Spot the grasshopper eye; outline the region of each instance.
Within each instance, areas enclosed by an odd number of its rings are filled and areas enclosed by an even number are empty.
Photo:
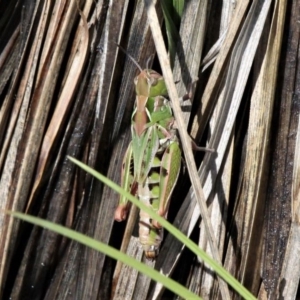
[[[158,79],[153,77],[149,77],[148,81],[151,86],[156,86],[158,82]]]

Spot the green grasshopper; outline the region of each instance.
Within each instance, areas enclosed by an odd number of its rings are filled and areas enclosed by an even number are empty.
[[[140,70],[140,74],[136,77],[134,81],[136,88],[136,102],[132,117],[132,140],[127,149],[123,162],[122,169],[121,186],[132,194],[137,196],[145,205],[152,207],[161,217],[166,217],[169,205],[171,195],[179,175],[181,162],[181,151],[174,127],[173,129],[174,119],[169,102],[166,98],[168,94],[163,77],[158,73],[150,69],[142,70],[132,58],[131,58]],[[163,237],[163,230],[157,222],[151,219],[147,213],[140,211],[139,234],[139,238],[147,258],[153,259],[157,256],[160,244]],[[120,201],[115,213],[115,220],[120,221],[125,220],[129,209],[128,200],[121,196]]]

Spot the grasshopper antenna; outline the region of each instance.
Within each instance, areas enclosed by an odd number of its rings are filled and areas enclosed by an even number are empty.
[[[149,65],[154,56],[155,55],[150,55],[150,56],[147,61],[146,64],[146,68],[149,69]]]
[[[117,43],[116,42],[114,43],[118,46],[117,47],[121,48],[119,49],[123,51],[122,52],[126,54],[130,59],[137,67],[142,73],[143,71],[143,69],[141,67],[133,57],[121,46]]]

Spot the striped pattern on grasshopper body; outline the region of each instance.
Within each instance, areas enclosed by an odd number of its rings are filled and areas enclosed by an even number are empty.
[[[161,216],[166,217],[168,209],[170,198],[178,177],[180,169],[181,156],[181,152],[175,132],[173,128],[174,118],[168,100],[164,98],[167,94],[164,80],[162,76],[153,70],[145,69],[135,79],[136,91],[137,95],[135,108],[132,117],[132,140],[128,147],[123,161],[121,185],[126,190],[135,195],[145,204],[151,207]],[[141,210],[140,219],[139,238],[147,258],[153,259],[157,256],[160,244],[163,237],[163,231],[160,225],[149,217],[150,216]],[[128,200],[121,196],[119,205],[115,213],[115,220],[121,221],[126,218],[128,209]]]

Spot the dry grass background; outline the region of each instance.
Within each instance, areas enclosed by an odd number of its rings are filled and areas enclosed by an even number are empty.
[[[218,156],[196,154],[200,178],[224,266],[255,295],[262,299],[294,299],[297,292],[300,272],[299,259],[300,240],[299,223],[299,81],[298,55],[300,1],[243,0],[229,1],[190,0],[185,3],[173,73],[179,95],[184,95],[194,79],[198,77],[193,98],[183,103],[183,114],[188,130],[197,143],[216,149]],[[0,93],[1,97],[0,126],[1,209],[24,211],[73,228],[130,253],[145,262],[132,225],[115,224],[113,217],[118,200],[116,194],[78,169],[66,159],[66,155],[74,156],[119,183],[122,158],[130,139],[130,118],[135,99],[133,79],[137,72],[136,68],[114,43],[120,43],[143,67],[151,55],[156,53],[143,1],[26,1],[8,1],[0,1]],[[0,291],[2,299],[148,299],[156,298],[173,299],[172,295],[140,274],[119,265],[101,254],[51,233],[0,214]],[[166,237],[156,262],[146,262],[177,280],[206,299],[227,298],[219,293],[218,282],[213,273],[170,236]],[[177,227],[190,236],[209,252],[208,242],[203,225],[199,220],[200,212],[184,166],[172,201],[169,218]],[[203,59],[211,49],[215,49],[204,61],[213,63],[203,71]],[[159,71],[160,65],[155,57],[153,68]],[[157,9],[161,22],[163,18],[159,3]],[[136,212],[132,212],[131,219],[134,226]],[[239,299],[232,291],[231,299]]]

